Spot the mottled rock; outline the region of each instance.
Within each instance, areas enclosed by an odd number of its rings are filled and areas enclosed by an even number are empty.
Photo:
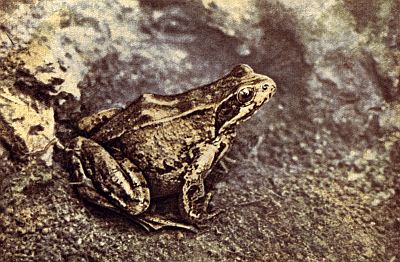
[[[10,86],[5,86],[5,81],[2,81],[3,86],[0,90],[0,103],[2,109],[0,115],[0,139],[7,147],[11,149],[11,156],[21,159],[26,158],[30,154],[43,150],[54,137],[54,120],[53,109],[36,100],[33,99],[29,96],[10,88]]]

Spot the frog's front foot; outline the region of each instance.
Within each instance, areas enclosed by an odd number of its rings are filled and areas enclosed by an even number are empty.
[[[200,189],[198,193],[194,191],[198,188],[193,186],[192,189],[188,190],[186,194],[181,194],[179,204],[180,212],[185,220],[192,224],[201,224],[214,217],[221,213],[221,211],[217,211],[209,212],[209,204],[212,198],[212,193],[210,192],[204,195],[204,191],[203,194]]]

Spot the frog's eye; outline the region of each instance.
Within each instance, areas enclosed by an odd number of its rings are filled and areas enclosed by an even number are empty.
[[[244,88],[238,91],[237,95],[237,99],[240,103],[244,104],[250,102],[254,97],[254,93],[255,95],[253,88],[247,87]]]

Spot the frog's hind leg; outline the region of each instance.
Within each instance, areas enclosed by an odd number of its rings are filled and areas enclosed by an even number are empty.
[[[96,206],[110,210],[113,212],[120,213],[120,210],[110,203],[107,198],[106,198],[98,193],[93,187],[87,186],[77,186],[76,189],[77,190],[79,195],[86,201]]]
[[[147,231],[150,231],[151,228],[145,223],[143,223],[139,220],[138,222],[135,216],[129,216],[116,207],[110,203],[108,199],[101,195],[100,195],[93,187],[85,185],[85,186],[80,185],[82,186],[77,186],[76,190],[77,190],[79,195],[86,201],[94,205],[111,211],[115,213],[120,214],[132,220],[141,226]]]
[[[90,203],[118,214],[122,215],[127,218],[131,220],[135,223],[139,225],[143,228],[148,232],[155,230],[160,230],[166,227],[170,227],[183,229],[191,231],[196,233],[198,231],[195,227],[163,218],[160,216],[145,213],[137,216],[131,216],[125,213],[118,208],[117,208],[108,201],[108,199],[98,193],[93,187],[87,186],[78,186],[77,190],[80,196]]]
[[[144,213],[137,216],[131,216],[123,212],[118,208],[111,204],[108,199],[98,193],[93,186],[87,185],[79,185],[76,189],[81,197],[90,203],[105,209],[110,210],[115,213],[120,214],[126,217],[139,225],[149,232],[153,230],[158,230],[162,229],[166,227],[178,228],[188,230],[196,233],[197,229],[193,226],[182,223],[172,221],[157,215]]]
[[[149,231],[154,227],[150,227],[145,223],[141,223],[140,219],[136,219],[136,216],[130,216],[124,213],[119,209],[110,203],[108,199],[98,193],[93,187],[85,185],[86,186],[79,186],[75,189],[77,190],[79,195],[86,201],[94,205],[111,211],[115,213],[120,214],[132,220],[141,226],[147,231]]]
[[[150,193],[146,181],[138,168],[131,162],[128,159],[116,160],[102,147],[94,141],[82,137],[78,137],[72,141],[69,147],[72,153],[71,160],[73,172],[72,175],[78,194],[87,201],[93,204],[125,216],[137,223],[148,231],[161,229],[165,227],[174,227],[193,231],[197,230],[192,226],[169,220],[156,215],[144,213],[148,208],[150,204]]]
[[[72,152],[71,161],[74,172],[72,173],[73,179],[78,189],[78,193],[82,193],[83,197],[87,197],[92,202],[96,202],[93,192],[86,188],[91,188],[105,198],[107,202],[129,214],[134,216],[142,213],[150,206],[150,192],[145,179],[138,168],[126,158],[120,161],[115,160],[103,147],[92,140],[81,137],[76,137],[69,146]]]

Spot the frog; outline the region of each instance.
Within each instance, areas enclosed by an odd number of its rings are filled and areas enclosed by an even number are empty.
[[[220,212],[208,212],[213,192],[206,192],[204,183],[213,168],[228,150],[236,135],[236,127],[249,118],[276,93],[277,87],[275,82],[268,76],[256,73],[249,65],[239,64],[223,77],[208,84],[175,95],[143,94],[124,108],[115,108],[107,109],[81,119],[77,125],[82,134],[73,139],[68,145],[73,181],[80,196],[87,201],[129,217],[148,230],[156,230],[166,227],[176,227],[195,231],[197,227]],[[178,221],[160,216],[149,211],[151,202],[163,197],[175,197],[180,215]]]

